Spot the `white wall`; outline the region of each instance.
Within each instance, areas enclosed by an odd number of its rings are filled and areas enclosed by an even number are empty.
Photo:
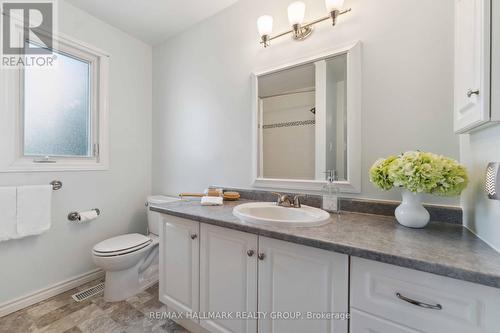
[[[484,190],[485,182],[485,173],[488,162],[500,162],[500,125],[495,125],[472,134],[461,136],[461,160],[467,168],[470,176],[470,183],[467,189],[462,196],[462,204],[464,211],[464,224],[485,241],[500,252],[500,201],[493,200],[489,200]]]
[[[111,54],[110,65],[110,171],[0,174],[0,185],[47,184],[56,178],[63,182],[63,189],[54,192],[52,228],[43,235],[0,243],[0,304],[91,270],[96,268],[91,259],[91,250],[94,244],[108,237],[128,232],[146,232],[146,217],[144,207],[145,197],[151,193],[151,82],[152,54],[151,47],[67,4],[59,1],[59,28],[61,32],[107,51]],[[102,210],[102,218],[87,225],[76,225],[68,221],[66,217],[69,212],[76,210],[85,210],[96,207]]]
[[[340,18],[338,26],[333,29],[329,23],[318,25],[312,36],[304,42],[295,42],[286,37],[273,41],[270,48],[265,49],[260,46],[256,25],[257,16],[264,14],[273,14],[276,33],[288,28],[286,8],[290,0],[242,0],[218,14],[153,49],[153,191],[174,194],[184,191],[199,191],[212,184],[246,187],[252,186],[251,97],[250,72],[286,62],[294,57],[312,55],[322,50],[355,40],[363,41],[362,175],[362,197],[389,199],[401,198],[396,191],[385,193],[374,188],[368,181],[368,169],[377,158],[412,149],[427,150],[459,159],[458,138],[452,132],[453,77],[453,0],[346,0],[345,5],[353,8],[351,13]],[[306,21],[325,14],[323,0],[307,0]],[[427,201],[456,204],[459,200],[429,197]]]
[[[343,55],[330,59],[326,61],[326,131],[326,166],[325,170],[335,170],[339,180],[347,180],[346,167],[347,152],[345,144],[346,142],[346,132],[345,130],[347,125],[345,116],[346,112],[346,78],[347,56]]]

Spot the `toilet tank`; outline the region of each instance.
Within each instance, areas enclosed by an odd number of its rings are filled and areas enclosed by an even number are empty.
[[[161,214],[150,210],[149,206],[153,206],[171,202],[179,201],[180,199],[175,197],[171,197],[160,195],[153,196],[149,196],[147,199],[148,207],[147,208],[148,228],[149,232],[159,236],[159,225],[161,218]]]

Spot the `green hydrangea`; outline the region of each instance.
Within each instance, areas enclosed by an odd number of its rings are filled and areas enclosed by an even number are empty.
[[[401,187],[415,193],[426,193],[444,196],[457,196],[464,190],[467,185],[468,181],[466,169],[455,160],[442,156],[426,152],[411,151],[397,156],[391,156],[385,159],[377,160],[370,169],[369,173],[370,177],[370,181],[382,190],[388,190],[394,187]]]
[[[393,161],[398,158],[395,156],[391,156],[385,159],[378,159],[370,169],[369,174],[370,172],[370,181],[375,184],[380,188],[384,190],[390,190],[394,185],[393,181],[389,177],[389,167]]]

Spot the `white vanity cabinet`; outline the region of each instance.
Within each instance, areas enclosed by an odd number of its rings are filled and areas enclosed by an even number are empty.
[[[351,333],[384,332],[382,333],[401,332],[417,332],[440,333],[444,332],[465,333],[491,333],[500,332],[500,289],[492,288],[463,281],[405,268],[359,258],[351,257],[350,287],[351,291]]]
[[[257,235],[237,231],[206,224],[201,224],[200,273],[200,312],[238,313],[249,313],[257,311],[257,261],[258,239]],[[234,318],[230,320],[214,318],[200,321],[201,326],[212,332],[223,333],[231,332],[246,333],[256,333],[257,321],[253,319]]]
[[[500,120],[500,108],[491,106],[492,91],[498,90],[495,79],[493,87],[491,85],[492,71],[492,62],[498,55],[492,54],[492,45],[491,41],[492,31],[492,6],[498,6],[497,0],[455,0],[455,69],[454,108],[454,128],[456,133],[466,133],[488,122]],[[494,37],[499,32],[493,32]],[[495,13],[499,11],[495,8]]]
[[[259,237],[258,298],[258,309],[263,312],[289,315],[297,312],[306,317],[308,312],[312,315],[319,315],[329,313],[346,313],[348,309],[348,259],[347,255],[291,243],[264,237]],[[304,332],[325,333],[336,333],[347,332],[348,320],[320,319],[310,319],[296,320],[292,318],[288,320],[275,319],[267,317],[258,321],[258,333],[300,333]]]
[[[160,226],[160,247],[159,259],[160,257],[159,295],[160,301],[167,305],[170,310],[186,313],[199,312],[199,234],[200,224],[191,220],[170,216],[164,216]]]
[[[215,316],[201,318],[197,322],[202,329],[215,333],[347,333],[349,320],[295,318],[289,319],[298,312],[306,316],[308,311],[315,316],[337,312],[345,314],[348,310],[348,256],[332,252],[273,239],[171,216],[164,215],[160,230],[160,300],[165,303],[170,311],[187,312],[198,312],[202,315],[207,314],[230,314],[232,319],[226,319]],[[253,314],[254,318],[246,319],[240,316]],[[258,313],[265,313],[266,318],[258,317]]]
[[[160,299],[170,311],[200,315],[200,319],[183,322],[192,332],[235,333],[371,333],[440,333],[444,332],[465,333],[500,333],[500,289],[356,257],[349,257],[343,254],[265,237],[163,214],[160,229]],[[348,311],[351,317],[349,321],[344,317]]]

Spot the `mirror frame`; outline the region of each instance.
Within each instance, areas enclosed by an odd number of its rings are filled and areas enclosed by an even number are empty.
[[[301,58],[270,68],[252,73],[252,175],[254,187],[309,191],[320,191],[327,182],[322,180],[279,179],[258,177],[259,135],[258,122],[259,116],[258,83],[258,77],[302,65],[344,54],[347,56],[347,138],[347,180],[334,182],[343,193],[361,193],[361,117],[362,75],[361,42],[357,41],[333,49],[329,49],[309,57]],[[316,147],[317,151],[325,147]]]

